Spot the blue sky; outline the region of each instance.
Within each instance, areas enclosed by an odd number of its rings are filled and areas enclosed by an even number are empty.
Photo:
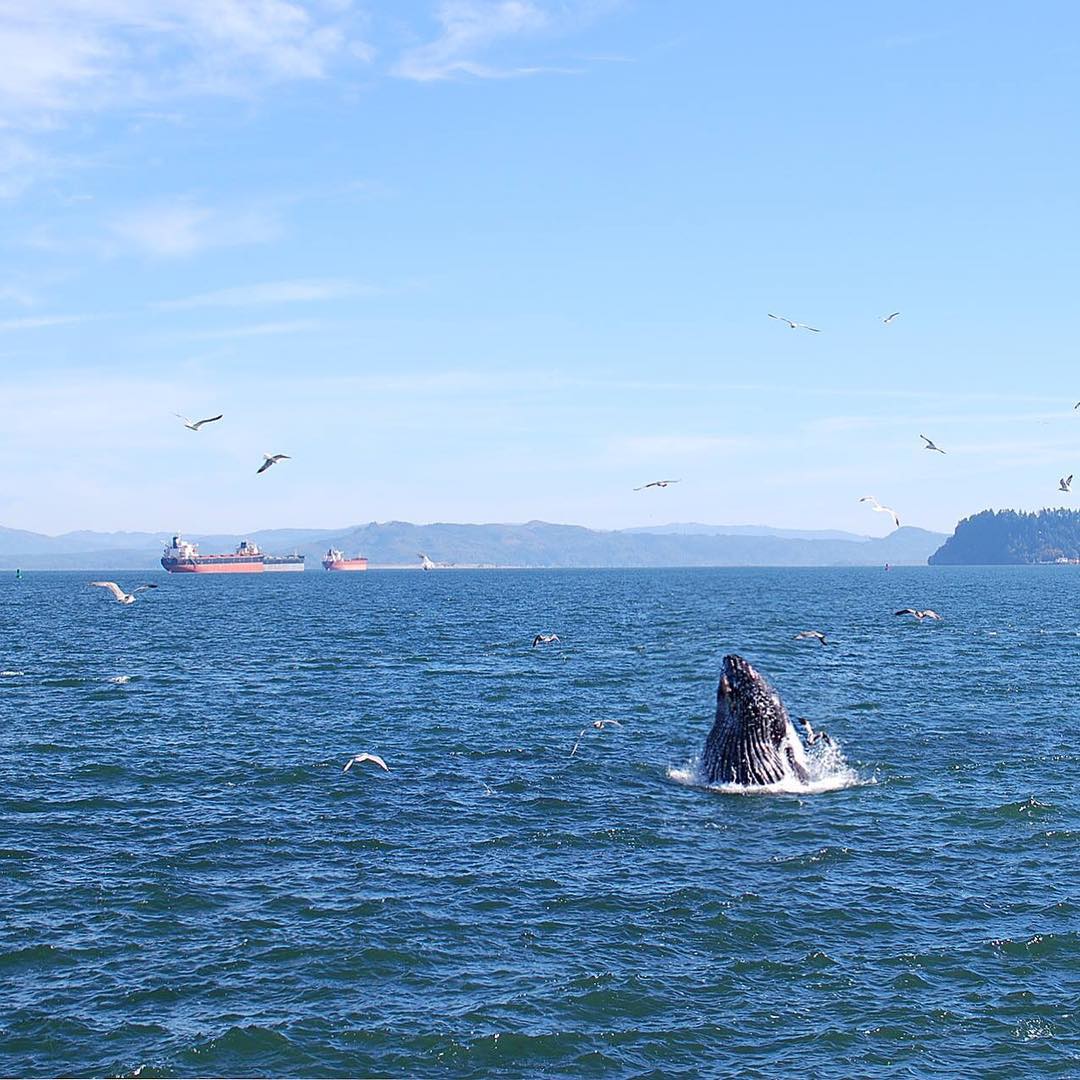
[[[872,493],[910,524],[945,530],[982,507],[1059,505],[1057,477],[1080,470],[1080,384],[1073,343],[1080,160],[1075,139],[1080,13],[1070,4],[733,4],[631,0],[311,0],[0,0],[0,524],[51,532],[77,528],[209,531],[386,520],[569,521],[602,528],[688,520],[887,532],[889,523],[856,500]],[[171,415],[222,412],[226,421],[194,436]],[[293,459],[256,478],[262,451],[291,453]],[[816,325],[822,334],[787,330],[768,311]],[[630,489],[660,476],[683,480],[661,492]],[[921,450],[921,432],[949,451],[945,457]]]

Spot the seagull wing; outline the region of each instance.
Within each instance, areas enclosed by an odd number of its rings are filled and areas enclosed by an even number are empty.
[[[346,765],[344,772],[353,764],[358,764],[369,761],[376,765],[385,771],[390,771],[384,760],[377,755],[366,752],[354,755],[354,756]]]
[[[92,586],[105,588],[109,590],[117,601],[122,601],[126,594],[123,591],[115,582],[109,581],[96,581],[88,583]]]
[[[785,317],[770,313],[768,313],[768,317],[776,320],[785,322],[786,323],[790,323],[790,320]]]
[[[264,455],[265,460],[257,471],[257,475],[263,473],[275,463],[273,458],[267,455]]]
[[[810,326],[806,324],[795,324],[798,326],[812,332],[819,333],[821,332],[820,329]]]
[[[132,590],[132,594],[134,594],[151,589],[157,589],[159,586],[153,583],[146,583]]]
[[[887,324],[891,323],[900,313],[899,311],[892,313],[885,318],[884,321]]]
[[[920,438],[926,443],[926,448],[928,449],[935,448],[933,442],[929,438],[922,434],[920,434]]]
[[[923,618],[930,618],[936,620],[941,620],[942,616],[934,611],[930,609],[926,609],[921,613]]]
[[[221,420],[223,418],[223,414],[219,414],[219,415],[209,418],[198,420],[192,426],[196,431],[203,425]]]
[[[894,612],[895,616],[909,615],[918,616],[919,613],[916,610],[909,607],[909,608],[902,609]]]
[[[886,508],[882,508],[887,510],[891,514],[897,528],[901,528],[901,522],[899,517],[897,513],[893,510]]]

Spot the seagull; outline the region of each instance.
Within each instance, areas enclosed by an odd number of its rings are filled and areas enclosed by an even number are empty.
[[[933,620],[941,620],[942,616],[930,609],[920,610],[909,608],[904,608],[893,613],[897,616],[910,615],[915,617],[921,623],[924,619],[929,618]]]
[[[1074,410],[1080,409],[1080,402],[1077,402],[1077,404],[1073,406]]]
[[[364,752],[353,756],[344,766],[343,772],[347,772],[353,764],[360,764],[367,761],[371,762],[383,770],[388,772],[390,771],[386,763],[380,756],[368,752]]]
[[[94,587],[100,587],[108,589],[119,603],[126,605],[134,604],[136,598],[136,594],[149,589],[154,589],[158,588],[158,584],[144,584],[136,588],[129,594],[124,592],[115,582],[109,581],[93,581],[88,584]]]
[[[680,482],[680,480],[674,479],[668,479],[666,480],[662,480],[654,481],[633,489],[635,491],[639,491],[654,487],[659,488],[665,488],[671,484]]]
[[[899,311],[891,313],[882,320],[885,325],[889,325],[894,319],[900,315]]]
[[[180,414],[173,414],[183,420],[186,428],[196,432],[204,425],[218,421],[223,418],[223,414],[196,421],[192,421],[191,419]]]
[[[824,731],[815,731],[809,720],[803,717],[799,717],[798,721],[802,724],[806,731],[807,735],[807,744],[812,745],[820,740],[825,742],[829,746],[835,745],[830,736]]]
[[[872,509],[878,512],[888,513],[892,516],[897,528],[899,528],[901,523],[898,515],[895,510],[882,505],[878,501],[873,495],[862,497],[857,501],[862,502],[870,502]]]
[[[260,468],[257,471],[257,475],[262,473],[278,462],[285,459],[290,459],[290,455],[282,454],[269,455],[264,453],[263,455],[264,461]]]
[[[1070,493],[1072,479],[1074,475],[1070,474],[1067,478],[1061,478],[1059,481],[1059,490],[1066,493]]]
[[[557,634],[538,634],[533,638],[532,647],[534,648],[541,644],[548,644],[560,641],[560,640]]]
[[[794,640],[807,639],[818,639],[823,647],[828,644],[826,637],[822,632],[815,630],[808,630],[796,633]]]
[[[934,444],[933,441],[924,435],[918,436],[926,443],[925,450],[936,451],[945,454],[946,452]]]
[[[622,727],[621,723],[617,720],[613,719],[601,719],[592,722],[591,727],[598,730],[604,730],[605,727],[610,726]],[[582,729],[573,747],[570,755],[571,757],[575,755],[581,740],[588,730],[588,727]]]
[[[785,317],[770,313],[769,312],[768,317],[786,323],[792,329],[802,328],[815,333],[821,332],[820,330],[811,326],[793,321]]]

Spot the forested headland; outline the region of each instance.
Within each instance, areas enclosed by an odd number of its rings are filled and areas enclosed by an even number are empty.
[[[1037,512],[998,511],[986,510],[960,521],[954,533],[929,559],[931,565],[988,565],[1050,563],[1058,561],[1080,559],[1080,511],[1061,509],[1045,509]]]

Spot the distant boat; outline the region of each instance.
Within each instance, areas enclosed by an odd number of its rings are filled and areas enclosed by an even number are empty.
[[[890,571],[891,567],[889,563],[884,564],[884,570],[886,571]]]
[[[368,567],[368,561],[366,557],[358,556],[351,558],[346,557],[342,551],[330,548],[322,561],[323,568],[328,571],[366,571]]]

